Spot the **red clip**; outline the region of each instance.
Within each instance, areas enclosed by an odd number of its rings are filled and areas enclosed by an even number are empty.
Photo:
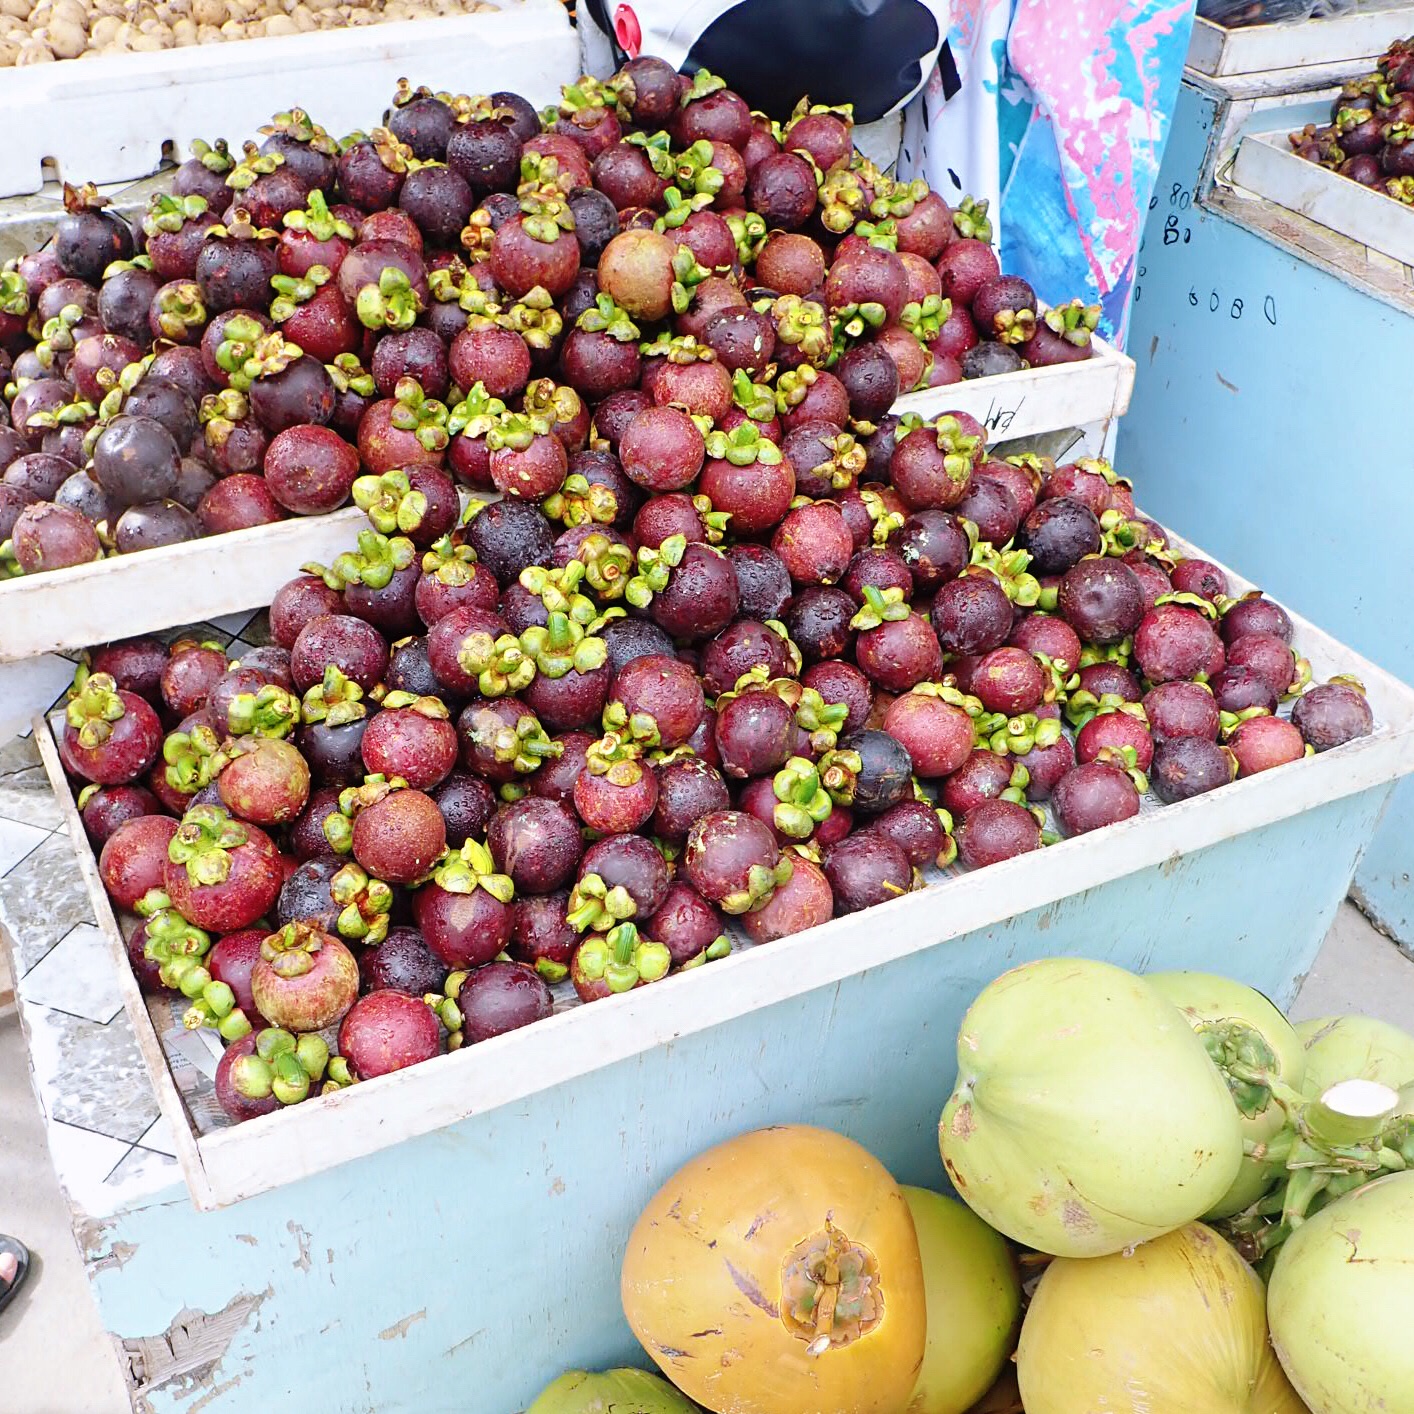
[[[642,47],[642,35],[640,23],[631,6],[626,4],[619,4],[616,9],[614,17],[614,26],[616,38],[619,45],[630,58],[638,58]]]

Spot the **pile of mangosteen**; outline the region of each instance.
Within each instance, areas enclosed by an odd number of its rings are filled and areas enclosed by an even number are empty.
[[[546,496],[587,474],[568,460],[585,447],[591,415],[610,397],[617,408],[673,404],[725,436],[802,408],[860,437],[902,392],[1089,356],[1099,310],[1076,302],[1042,310],[1026,281],[1001,275],[983,202],[947,203],[920,181],[893,181],[852,148],[850,111],[802,105],[782,123],[754,112],[718,78],[643,57],[605,83],[585,77],[543,114],[513,92],[472,97],[401,86],[382,126],[335,139],[298,107],[279,114],[240,150],[203,142],[131,225],[92,186],[70,187],[52,240],[0,270],[0,574],[28,574],[340,507],[376,495],[376,478],[399,472],[434,502],[451,504],[453,483]],[[488,446],[515,449],[545,423],[566,431],[564,458],[539,450],[489,465]],[[852,477],[851,462],[836,457],[833,482]]]
[[[369,212],[361,229],[305,189],[289,245],[307,259],[281,312],[311,321],[293,342],[235,302],[216,341],[175,342],[157,357],[227,374],[228,441],[270,435],[261,478],[232,469],[211,491],[244,480],[290,500],[349,485],[370,524],[332,564],[304,564],[269,605],[267,643],[232,660],[217,642],[130,640],[91,651],[58,724],[59,746],[142,986],[184,996],[186,1025],[213,1028],[227,1044],[216,1087],[226,1113],[243,1120],[538,1022],[558,1007],[610,999],[908,894],[945,871],[991,866],[1137,816],[1145,796],[1171,806],[1371,732],[1374,715],[1354,679],[1313,687],[1285,611],[1260,593],[1235,594],[1220,566],[1179,554],[1106,461],[989,455],[982,427],[963,411],[924,420],[888,412],[897,392],[943,362],[925,306],[950,327],[1065,341],[995,272],[941,313],[985,247],[929,193],[898,192],[850,155],[847,117],[806,110],[779,136],[717,81],[637,59],[606,85],[578,85],[543,123],[501,94],[478,104],[409,91],[388,131],[325,155],[311,136],[242,188],[252,231],[279,219],[274,195],[327,155],[343,196]],[[366,373],[356,353],[314,358],[303,348],[348,301],[384,329]],[[263,240],[222,225],[217,267],[234,288]],[[97,433],[102,447],[162,421],[120,412]],[[140,396],[155,363],[122,396]]]

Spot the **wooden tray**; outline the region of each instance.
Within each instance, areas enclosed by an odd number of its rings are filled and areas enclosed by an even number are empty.
[[[0,583],[0,664],[48,652],[72,650],[169,626],[175,621],[196,622],[267,605],[276,590],[310,560],[325,563],[350,546],[367,521],[360,510],[347,509],[325,516],[300,518]],[[894,408],[928,417],[950,410],[966,411],[989,428],[989,440],[999,442],[1077,427],[1105,425],[1128,409],[1134,381],[1134,361],[1097,338],[1094,356],[1085,362],[995,376],[907,395]]]
[[[34,734],[65,816],[75,852],[163,1113],[170,1123],[184,1177],[197,1208],[216,1209],[514,1102],[689,1035],[1144,869],[1414,772],[1414,691],[1293,613],[1297,644],[1311,662],[1316,680],[1351,671],[1367,685],[1378,725],[1371,737],[1177,805],[1147,805],[1138,817],[1109,828],[1099,840],[1073,839],[984,870],[956,874],[890,903],[733,956],[629,994],[585,1006],[572,1006],[543,1021],[437,1059],[244,1124],[202,1133],[175,1082],[158,1032],[170,1029],[170,1003],[153,1018],[128,964],[124,935],[104,890],[46,721],[37,717]],[[1252,587],[1229,571],[1234,594]],[[1174,541],[1183,554],[1203,552]]]
[[[1353,72],[1362,64],[1377,58],[1395,40],[1414,34],[1414,10],[1396,5],[1385,8],[1362,5],[1349,13],[1324,19],[1310,19],[1228,28],[1200,16],[1195,18],[1186,65],[1204,75],[1219,77],[1320,66],[1344,65]]]

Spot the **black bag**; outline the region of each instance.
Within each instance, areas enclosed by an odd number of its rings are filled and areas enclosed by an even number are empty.
[[[703,69],[723,76],[751,107],[783,120],[806,93],[817,104],[853,103],[856,123],[872,122],[901,107],[919,90],[931,71],[944,40],[950,7],[948,0],[631,0],[578,0],[579,23],[591,22],[611,40],[617,64],[640,54],[658,55],[688,74]]]

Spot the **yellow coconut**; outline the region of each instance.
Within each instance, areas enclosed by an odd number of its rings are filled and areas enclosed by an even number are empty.
[[[838,1134],[801,1125],[754,1131],[718,1146],[683,1166],[649,1202],[630,1236],[623,1264],[621,1291],[626,1318],[643,1347],[681,1391],[718,1414],[904,1414],[923,1359],[927,1322],[923,1269],[909,1205],[892,1177],[865,1149]]]
[[[965,1414],[990,1388],[1014,1347],[1020,1307],[1020,1285],[1013,1257],[1004,1240],[962,1203],[928,1190],[905,1186],[902,1190],[912,1213],[922,1259],[927,1301],[928,1337],[923,1366],[906,1414]]]
[[[1232,1248],[1210,1228],[1196,1222],[1129,1251],[1089,1260],[1057,1259],[1047,1267],[1023,1323],[1018,1352],[1019,1389],[1027,1414],[1285,1414],[1305,1414],[1305,1407],[1288,1382],[1268,1342],[1263,1285]]]

